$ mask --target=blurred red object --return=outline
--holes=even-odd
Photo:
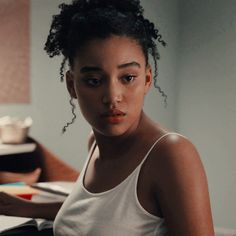
[[[17,194],[17,196],[27,200],[31,200],[33,195],[34,194]]]

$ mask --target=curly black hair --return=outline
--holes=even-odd
[[[73,68],[73,62],[77,52],[81,48],[90,40],[96,38],[105,39],[112,35],[125,36],[129,37],[137,41],[142,49],[147,63],[148,65],[148,57],[149,53],[153,57],[155,70],[154,71],[154,85],[159,91],[164,98],[165,105],[167,105],[167,96],[157,84],[157,60],[160,58],[155,41],[156,40],[164,46],[166,46],[166,42],[162,38],[161,34],[159,34],[159,30],[155,28],[154,24],[143,16],[144,9],[140,4],[140,0],[73,0],[71,4],[60,4],[59,7],[61,9],[59,14],[53,16],[53,18],[49,34],[44,48],[49,56],[52,57],[63,54],[64,58],[61,64],[60,71],[60,75],[61,81],[63,81],[64,75],[64,68],[68,59],[69,65]],[[66,124],[68,125],[74,122],[75,117],[74,112],[72,122]],[[65,132],[65,127],[63,129]]]

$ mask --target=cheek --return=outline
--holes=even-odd
[[[82,112],[93,110],[94,110],[94,108],[98,106],[98,102],[96,101],[99,99],[94,99],[94,96],[90,96],[89,94],[79,94],[78,97],[78,103],[80,108]]]
[[[137,86],[135,89],[133,89],[127,93],[127,98],[128,96],[129,100],[131,100],[134,105],[136,104],[136,105],[140,104],[139,105],[143,103],[145,95],[145,93],[144,86],[142,85]]]
[[[142,110],[144,103],[144,92],[143,88],[137,88],[134,90],[132,90],[132,92],[127,93],[124,103],[128,104],[127,105],[129,116],[135,118],[139,115]]]

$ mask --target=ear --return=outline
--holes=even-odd
[[[151,86],[152,82],[152,70],[150,65],[147,65],[146,69],[145,82],[145,95],[147,94]]]
[[[66,83],[67,89],[69,93],[72,98],[77,98],[77,96],[74,85],[74,79],[73,74],[69,69],[66,73]]]

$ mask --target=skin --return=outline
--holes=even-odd
[[[0,192],[0,215],[20,216],[21,217],[40,218],[44,218],[50,220],[54,220],[54,219],[62,204],[62,202],[46,203],[38,203],[27,200],[22,199],[22,198],[11,195],[4,192]]]
[[[144,99],[150,88],[152,81],[151,67],[146,62],[141,47],[133,40],[126,37],[111,36],[102,40],[96,39],[92,40],[79,50],[71,68],[66,74],[67,89],[72,97],[78,100],[81,112],[92,128],[97,146],[90,158],[84,178],[84,186],[91,192],[97,193],[111,189],[120,183],[136,168],[152,145],[157,139],[167,132],[167,130],[149,119],[143,111],[143,105]],[[178,135],[172,134],[163,138],[152,150],[141,169],[138,182],[137,191],[139,202],[148,212],[159,217],[164,217],[169,231],[167,235],[180,236],[213,236],[214,234],[206,176],[198,153],[193,145],[188,139]],[[115,124],[103,119],[100,115],[111,109],[118,109],[126,114],[121,121]]]

